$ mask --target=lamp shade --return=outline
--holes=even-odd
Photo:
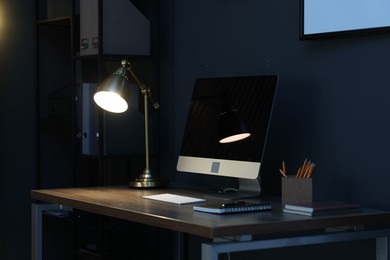
[[[106,78],[99,86],[94,96],[94,100],[99,106],[105,110],[115,113],[122,113],[128,109],[128,99],[130,95],[130,86],[128,77],[126,75],[126,67],[119,67],[116,72]]]
[[[245,125],[243,121],[239,115],[237,109],[229,109],[229,110],[222,112],[219,117],[219,143],[229,143],[238,141],[246,138],[250,136],[250,134],[247,130]]]

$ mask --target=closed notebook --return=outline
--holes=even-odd
[[[351,213],[355,212],[360,211],[360,204],[342,202],[338,201],[326,201],[322,202],[303,203],[291,204],[286,204],[282,212],[310,216],[318,216],[330,214],[336,214]]]
[[[263,202],[261,203],[253,203],[249,202],[239,201],[240,202],[224,203],[209,204],[199,205],[194,205],[192,210],[210,213],[220,214],[231,213],[247,212],[258,211],[267,211],[272,210],[272,207],[270,203]]]

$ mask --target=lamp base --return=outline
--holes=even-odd
[[[130,181],[128,187],[131,188],[162,188],[166,186],[167,185],[167,181],[153,178],[154,179],[149,178],[145,179],[138,178],[133,181]]]
[[[151,172],[148,167],[144,169],[143,173],[139,175],[139,177],[134,180],[129,182],[129,188],[162,188],[166,186],[168,182],[165,180],[153,177],[152,173]]]

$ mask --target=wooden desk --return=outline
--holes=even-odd
[[[317,217],[308,217],[282,213],[279,202],[274,204],[272,212],[261,212],[217,215],[192,211],[192,205],[178,205],[145,199],[141,196],[163,193],[171,193],[198,196],[202,195],[193,191],[162,189],[164,190],[149,190],[129,189],[125,187],[92,187],[90,188],[75,188],[40,190],[32,190],[31,195],[33,200],[54,204],[59,204],[89,212],[176,231],[211,239],[211,243],[202,244],[202,259],[218,259],[219,253],[289,246],[373,238],[377,238],[377,260],[388,260],[388,237],[390,233],[389,229],[362,229],[362,227],[370,227],[379,224],[390,224],[390,212],[366,209],[362,212],[352,214]],[[33,202],[33,236],[39,231],[41,209],[37,210],[37,204]],[[325,232],[335,227],[349,227],[360,231],[352,232]],[[314,235],[302,235],[305,231],[320,231]],[[34,252],[40,251],[35,247]]]

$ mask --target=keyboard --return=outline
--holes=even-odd
[[[165,194],[161,194],[153,195],[143,196],[144,198],[149,199],[165,202],[167,202],[181,205],[186,204],[199,203],[207,201],[204,199],[187,196],[180,195],[168,193],[163,193]]]

